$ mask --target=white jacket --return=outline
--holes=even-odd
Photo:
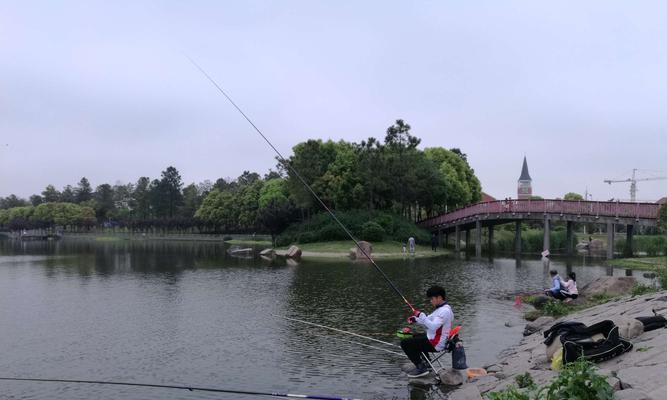
[[[442,351],[446,344],[452,325],[454,316],[451,307],[445,302],[437,307],[429,316],[421,312],[416,318],[416,323],[425,327],[428,340],[437,351]]]

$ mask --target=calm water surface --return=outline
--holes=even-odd
[[[372,267],[343,260],[336,262],[303,262],[297,266],[276,265],[260,260],[230,258],[221,244],[159,241],[116,242],[72,241],[19,243],[0,239],[0,376],[128,381],[203,386],[248,390],[398,399],[444,398],[443,393],[409,386],[399,367],[404,358],[349,342],[356,338],[287,321],[282,316],[302,319],[399,343],[393,333],[404,325],[408,310]],[[434,283],[445,286],[465,343],[469,366],[477,366],[494,361],[501,350],[518,342],[525,322],[521,313],[505,296],[520,291],[533,291],[547,286],[545,265],[538,259],[459,260],[447,258],[379,261],[382,268],[408,298],[428,310],[423,292]],[[170,390],[63,384],[2,382],[0,397],[15,399],[226,399],[251,397]],[[603,274],[625,275],[625,270],[612,270],[578,258],[573,264],[551,262],[564,273],[567,268],[576,272],[580,286]]]

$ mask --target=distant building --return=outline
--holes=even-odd
[[[661,198],[661,199],[657,201],[657,203],[662,205],[663,204],[667,204],[667,197],[665,197]]]
[[[496,199],[488,194],[484,192],[481,193],[481,198],[480,202],[483,203],[489,202],[496,201]]]
[[[528,169],[526,157],[524,156],[523,164],[521,173],[520,177],[518,181],[518,199],[530,199],[532,196],[532,180],[529,174]]]

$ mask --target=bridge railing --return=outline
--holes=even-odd
[[[657,219],[660,204],[654,203],[609,202],[556,200],[544,199],[542,200],[504,200],[479,203],[444,214],[420,221],[419,225],[426,228],[451,223],[469,217],[496,214],[510,214],[515,213],[528,214],[535,213],[581,215],[602,217]]]

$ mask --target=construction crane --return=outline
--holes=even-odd
[[[604,180],[604,182],[609,184],[623,182],[630,182],[630,191],[631,201],[634,202],[636,201],[637,183],[639,181],[666,180],[667,180],[667,177],[660,177],[642,178],[636,179],[636,173],[637,169],[633,169],[632,176],[633,177],[625,179],[619,180]]]

